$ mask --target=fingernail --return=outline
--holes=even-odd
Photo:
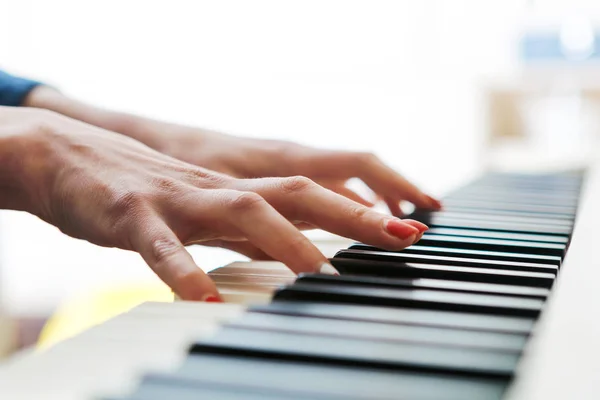
[[[222,303],[223,301],[218,297],[214,295],[208,295],[201,300],[208,303]]]
[[[425,195],[426,199],[427,198],[431,208],[438,210],[442,208],[442,203],[438,200],[428,195]]]
[[[385,228],[388,233],[403,240],[407,240],[412,236],[416,237],[420,233],[418,229],[410,225],[403,222],[399,219],[389,219],[385,224]]]
[[[331,264],[327,263],[323,263],[320,268],[319,271],[319,273],[329,275],[340,275],[339,273]]]
[[[423,234],[424,233],[419,233],[421,234],[417,235],[413,243],[414,244],[415,244],[422,238]]]
[[[429,228],[427,225],[415,220],[409,219],[403,219],[402,221],[405,223],[410,225],[415,228],[419,230],[420,233],[422,233],[428,230]]]

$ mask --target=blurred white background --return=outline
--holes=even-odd
[[[600,6],[597,1],[453,0],[372,1],[198,0],[0,0],[0,68],[49,83],[72,95],[103,106],[248,136],[282,138],[320,146],[373,151],[422,187],[439,194],[474,175],[483,163],[487,115],[482,89],[487,81],[519,73],[518,38],[527,27],[554,27],[570,15],[583,15],[596,24],[600,19]],[[0,251],[2,295],[11,312],[23,315],[46,315],[63,299],[99,286],[132,281],[152,281],[156,279],[136,255],[110,249],[103,249],[66,237],[33,217],[13,212],[1,212]],[[214,250],[193,249],[197,262],[206,270],[237,257]]]

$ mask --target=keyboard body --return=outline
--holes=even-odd
[[[332,260],[345,280],[343,286],[335,278],[311,276],[296,279],[278,263],[252,263],[238,268],[247,281],[229,284],[230,276],[214,271],[224,293],[234,301],[257,304],[251,312],[241,304],[148,303],[39,354],[22,353],[0,368],[0,398],[121,399],[189,398],[200,396],[233,399],[327,399],[456,398],[525,400],[548,399],[600,399],[600,322],[596,310],[600,301],[600,267],[594,249],[599,246],[595,228],[600,219],[595,210],[600,201],[600,168],[591,168],[578,195],[578,184],[559,179],[558,186],[566,190],[557,198],[551,184],[517,183],[520,193],[501,192],[495,197],[493,188],[469,194],[469,188],[448,197],[449,210],[438,215],[419,215],[432,225],[431,233],[418,245],[399,254],[380,251],[360,245],[340,246],[338,242],[325,243],[326,248],[344,249]],[[264,284],[251,296],[245,296],[243,288],[255,285],[258,279],[242,270],[262,271],[256,276],[268,276],[274,284]],[[451,230],[480,231],[482,219],[487,237],[473,242]],[[290,308],[314,303],[327,306],[308,308],[311,314],[298,314],[302,324],[290,317]],[[397,310],[400,324],[394,325],[388,310]],[[530,206],[540,199],[540,191],[549,195],[537,208]],[[379,273],[362,273],[365,262]],[[368,323],[357,323],[357,311]],[[272,291],[283,281],[287,285],[280,290]],[[345,381],[347,393],[339,388]],[[311,385],[296,382],[320,382]]]

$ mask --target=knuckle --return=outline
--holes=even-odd
[[[124,248],[129,249],[133,249],[133,244],[131,241],[132,232],[139,227],[141,223],[145,221],[148,216],[147,200],[143,194],[135,191],[117,192],[119,191],[108,191],[109,203],[107,210],[107,216],[106,223],[109,224],[108,228],[111,233],[112,238],[120,238],[125,240]]]
[[[197,187],[210,188],[217,188],[226,186],[232,179],[230,176],[220,173],[212,171],[207,170],[202,168],[186,168],[183,172],[183,179],[187,182]]]
[[[259,195],[253,192],[236,192],[231,196],[230,201],[230,206],[233,210],[238,211],[247,211],[255,208],[260,206],[264,203],[264,199]]]
[[[157,189],[161,193],[173,194],[181,192],[184,185],[183,183],[174,179],[167,177],[156,177],[151,180],[151,187]]]
[[[285,178],[282,180],[281,187],[284,192],[292,193],[296,193],[310,189],[316,185],[312,180],[306,177],[302,176],[293,176],[295,177]]]
[[[144,194],[130,190],[125,192],[114,194],[110,202],[109,212],[115,220],[129,219],[129,218],[138,214],[145,208],[147,201]]]
[[[156,239],[153,239],[151,243],[152,256],[158,265],[163,262],[181,250],[182,246],[177,240],[170,238],[160,238]]]
[[[310,241],[306,237],[299,233],[289,240],[285,245],[289,254],[305,254],[307,246],[310,246]]]
[[[356,219],[358,220],[362,219],[370,212],[372,212],[367,207],[361,206],[353,206],[348,209],[348,217],[352,220]]]
[[[358,152],[360,153],[356,153],[356,158],[357,158],[359,162],[366,164],[371,164],[376,162],[380,160],[379,159],[377,155],[371,152]]]

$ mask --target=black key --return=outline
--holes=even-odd
[[[548,273],[556,275],[558,271],[558,266],[552,265],[527,262],[499,261],[482,259],[478,259],[420,254],[411,254],[400,252],[394,252],[351,249],[352,250],[342,250],[337,253],[336,257],[350,258],[366,260],[419,263],[452,266],[482,268],[498,269],[531,272],[535,272]]]
[[[345,398],[357,400],[365,400],[369,398],[362,396],[356,396],[344,397],[332,395],[322,395],[316,392],[308,393],[296,393],[280,388],[268,388],[245,384],[241,385],[234,382],[224,383],[205,380],[200,377],[193,379],[187,378],[179,374],[169,374],[153,373],[145,376],[136,392],[129,400],[163,400],[167,399],[178,400],[192,400],[207,399],[230,400],[309,400],[313,399],[320,400],[344,400]]]
[[[494,184],[500,186],[508,186],[520,184],[523,184],[526,189],[530,187],[544,186],[557,190],[563,187],[571,188],[572,187],[576,188],[580,186],[582,182],[582,177],[572,177],[558,176],[555,174],[545,176],[537,175],[529,175],[517,176],[513,174],[495,173],[486,173],[486,174],[471,182],[466,187]]]
[[[243,385],[288,391],[300,394],[318,393],[324,395],[347,396],[360,396],[367,399],[380,400],[414,399],[425,400],[464,400],[466,394],[469,400],[500,400],[507,384],[508,379],[495,379],[405,371],[388,371],[351,365],[326,365],[322,363],[304,362],[295,362],[280,358],[276,360],[247,355],[214,355],[203,353],[189,356],[175,375],[194,380]]]
[[[372,286],[384,288],[409,288],[457,292],[500,295],[519,297],[524,297],[545,300],[551,291],[543,288],[481,283],[419,278],[413,279],[381,278],[380,277],[343,275],[339,276],[335,276],[319,274],[301,274],[295,281],[299,283],[304,282],[318,284],[327,284],[357,286]]]
[[[532,299],[500,296],[443,292],[417,289],[410,290],[390,289],[385,289],[374,287],[356,287],[318,284],[299,283],[276,290],[273,298],[278,300],[293,301],[310,301],[391,307],[399,307],[489,314],[528,317],[538,317],[544,302],[537,299]]]
[[[309,303],[299,302],[274,301],[267,305],[257,305],[249,307],[249,312],[276,314],[294,316],[306,316],[318,318],[376,322],[392,325],[413,325],[450,328],[480,332],[501,332],[527,335],[532,331],[535,320],[530,318],[501,316],[485,314],[473,314],[445,311],[410,309],[396,309],[384,307],[322,303],[313,302]]]
[[[467,187],[483,190],[488,189],[503,189],[507,191],[512,191],[518,193],[537,193],[562,194],[575,194],[580,192],[580,184],[574,182],[564,183],[532,181],[513,181],[491,180],[486,179],[476,182],[474,182]]]
[[[466,199],[449,198],[451,199],[444,199],[444,209],[451,210],[459,209],[474,210],[488,210],[492,213],[496,214],[502,211],[527,213],[538,214],[553,214],[567,216],[573,219],[576,213],[576,206],[534,205],[519,203],[514,203],[512,204],[504,202],[486,201],[482,201]]]
[[[442,211],[438,212],[428,212],[425,218],[429,218],[434,221],[437,219],[455,219],[467,221],[475,221],[485,223],[497,223],[510,224],[529,225],[541,227],[545,227],[549,229],[556,228],[571,228],[573,224],[572,220],[557,219],[553,219],[541,217],[520,217],[486,214],[478,214],[467,212],[461,212]]]
[[[531,224],[527,224],[498,221],[489,222],[485,221],[467,220],[456,218],[437,217],[427,218],[411,215],[410,218],[420,221],[431,227],[439,227],[465,229],[474,229],[490,231],[513,232],[518,233],[537,234],[550,235],[569,236],[572,230],[571,227],[563,226],[550,226]]]
[[[495,189],[497,188],[514,191],[518,193],[525,192],[536,192],[557,194],[568,193],[578,193],[580,189],[580,182],[574,181],[541,181],[537,179],[518,180],[510,179],[497,179],[487,177],[473,182],[466,187],[472,188],[483,189],[490,188]]]
[[[534,272],[512,271],[507,270],[465,267],[447,266],[431,264],[402,263],[398,262],[365,260],[346,258],[339,256],[329,260],[340,273],[345,274],[403,278],[410,277],[455,280],[459,281],[491,283],[548,288],[552,286],[555,276],[551,274]]]
[[[523,350],[528,336],[523,334],[513,334],[490,332],[476,332],[465,330],[411,325],[396,325],[370,322],[293,316],[259,313],[246,313],[239,318],[227,323],[227,326],[248,329],[287,332],[302,334],[353,338],[394,343],[398,342],[409,343],[429,344],[438,346],[474,348],[519,353]]]
[[[513,203],[546,205],[571,206],[577,206],[579,198],[579,194],[560,194],[554,193],[550,194],[546,194],[531,192],[519,192],[509,191],[505,189],[477,188],[467,188],[469,187],[455,191],[447,196],[448,199],[462,199],[504,202],[508,204]]]
[[[425,233],[418,243],[420,245],[427,246],[457,248],[489,251],[504,252],[512,252],[539,255],[547,255],[563,258],[568,245],[560,243],[546,243],[512,240],[495,239],[454,236],[449,236]]]
[[[457,213],[458,214],[467,214],[473,217],[474,220],[476,216],[482,216],[484,220],[490,220],[484,217],[487,215],[492,215],[498,217],[518,217],[516,218],[527,217],[538,218],[546,220],[560,220],[568,222],[567,226],[571,226],[574,219],[574,214],[566,213],[549,213],[551,212],[513,210],[505,209],[495,209],[483,207],[466,206],[455,204],[450,204],[444,203],[444,210],[451,214]]]
[[[561,261],[561,257],[557,256],[539,255],[502,251],[477,250],[460,248],[459,245],[455,248],[443,246],[433,246],[422,243],[417,244],[406,248],[400,251],[391,251],[396,253],[398,252],[410,254],[417,254],[469,258],[504,261],[527,262],[552,265],[560,267]],[[355,244],[350,247],[356,250],[379,251],[387,251],[387,250],[364,244]]]
[[[214,337],[196,342],[190,349],[191,353],[261,357],[266,359],[321,363],[328,365],[352,365],[361,367],[400,371],[421,371],[451,373],[459,375],[501,378],[511,378],[515,370],[519,354],[459,348],[442,347],[413,344],[377,342],[373,341],[335,337],[330,337],[267,331],[259,331],[225,327]]]
[[[568,237],[536,234],[525,234],[504,232],[477,230],[444,228],[431,228],[426,233],[426,235],[454,236],[476,238],[480,238],[497,239],[515,241],[531,242],[554,243],[567,244],[569,241]]]

